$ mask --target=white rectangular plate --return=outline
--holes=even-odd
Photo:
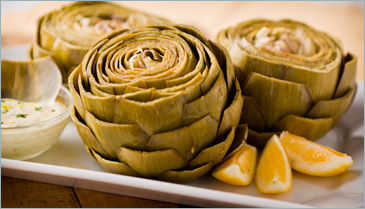
[[[112,174],[107,172],[92,158],[88,155],[84,149],[82,141],[78,134],[74,125],[70,122],[60,137],[59,141],[49,150],[35,158],[24,161],[1,159],[1,175],[69,186],[131,196],[203,207],[330,207],[364,207],[364,195],[363,191],[364,173],[364,83],[358,83],[358,89],[353,103],[350,109],[341,120],[339,124],[335,127],[325,136],[316,142],[352,156],[354,164],[349,170],[338,176],[325,178],[307,176],[293,171],[293,187],[289,192],[275,195],[267,195],[259,193],[253,184],[245,187],[232,186],[221,182],[215,179],[208,174],[187,184],[177,184],[148,179]],[[1,49],[1,59],[25,60],[29,44]]]

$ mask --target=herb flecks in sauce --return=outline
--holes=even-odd
[[[23,114],[22,113],[14,115],[17,117],[25,118],[29,115],[27,114]]]
[[[59,101],[55,101],[57,102],[47,105],[43,104],[26,102],[10,99],[4,98],[6,99],[1,99],[1,120],[2,122],[1,127],[3,128],[12,127],[16,127],[32,125],[36,124],[40,122],[48,120],[55,117],[60,114],[66,109],[66,105]]]

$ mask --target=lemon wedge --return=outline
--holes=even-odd
[[[282,193],[290,190],[292,186],[292,173],[288,158],[286,154],[285,150],[280,141],[277,135],[273,135],[267,143],[264,148],[258,163],[256,172],[255,177],[255,185],[258,191],[265,193]]]
[[[219,165],[216,168],[212,173],[213,177],[228,184],[242,186],[249,185],[253,179],[256,166],[257,155],[257,151],[256,147],[247,144],[243,144],[237,152],[230,156],[226,159]]]
[[[280,134],[280,139],[285,149],[289,159],[290,164],[293,169],[297,171],[308,175],[317,176],[334,176],[339,174],[345,171],[353,165],[353,161],[351,157],[343,153],[334,150],[329,147],[324,146],[288,132],[284,132]]]

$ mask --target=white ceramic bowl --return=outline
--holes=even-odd
[[[48,120],[32,125],[19,127],[5,128],[1,128],[1,157],[4,158],[23,160],[35,157],[39,155],[47,150],[53,146],[57,141],[59,137],[70,120],[70,115],[72,104],[73,104],[71,95],[68,89],[62,86],[58,95],[57,99],[62,99],[67,106],[66,110],[64,112],[57,116]]]

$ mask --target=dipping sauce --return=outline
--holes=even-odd
[[[1,128],[18,127],[32,125],[51,119],[64,112],[67,107],[64,103],[58,100],[51,104],[42,104],[36,103],[24,102],[17,100],[5,98],[1,100]]]

